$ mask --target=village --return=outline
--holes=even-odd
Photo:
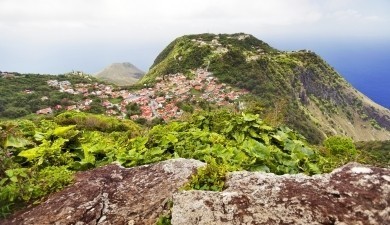
[[[197,69],[194,73],[195,75],[193,79],[189,79],[184,75],[180,73],[176,74],[172,74],[157,78],[157,83],[152,87],[146,87],[142,89],[134,91],[124,90],[114,90],[113,86],[98,83],[90,84],[79,83],[74,85],[67,81],[50,80],[46,83],[51,87],[58,89],[58,91],[76,95],[83,95],[83,100],[73,105],[64,106],[58,105],[48,108],[38,110],[36,114],[50,114],[57,110],[68,110],[85,111],[89,110],[93,101],[91,96],[95,96],[101,99],[101,104],[105,109],[106,115],[115,116],[119,118],[126,118],[128,115],[127,105],[131,104],[135,105],[140,109],[137,114],[129,115],[130,119],[134,119],[143,118],[147,120],[151,120],[155,118],[161,118],[166,121],[171,119],[180,117],[183,113],[183,109],[178,106],[180,102],[186,103],[204,101],[220,106],[232,105],[239,97],[248,93],[246,90],[236,90],[228,85],[221,83],[209,72],[203,69]],[[122,99],[119,103],[112,99]]]

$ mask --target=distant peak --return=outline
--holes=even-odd
[[[111,66],[124,66],[131,67],[135,67],[132,63],[128,62],[124,62],[120,63],[112,63]]]
[[[130,62],[124,62],[120,63],[113,63],[100,72],[95,75],[96,77],[97,78],[107,82],[113,83],[120,86],[125,85],[130,85],[136,83],[145,73]]]

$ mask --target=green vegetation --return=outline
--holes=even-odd
[[[90,114],[66,112],[55,117],[51,120],[45,119],[33,122],[25,120],[14,122],[3,122],[1,126],[1,155],[2,159],[0,197],[2,214],[6,215],[12,209],[23,203],[37,200],[49,193],[58,190],[70,182],[73,171],[89,169],[112,162],[117,161],[126,166],[142,165],[176,157],[193,158],[210,162],[214,160],[221,166],[228,164],[228,168],[271,171],[279,174],[300,172],[315,173],[321,172],[315,164],[320,162],[319,156],[312,150],[304,146],[304,142],[295,138],[302,138],[297,134],[285,128],[274,129],[266,125],[256,116],[250,114],[236,115],[228,112],[208,113],[195,115],[188,122],[174,122],[164,125],[157,125],[143,135],[139,135],[141,131],[137,125],[128,120],[120,121],[114,118]],[[40,180],[50,178],[50,183]]]
[[[171,225],[171,217],[169,214],[168,216],[164,215],[160,217],[159,216],[158,222],[157,220],[156,225]]]
[[[215,158],[211,157],[207,159],[206,158],[207,166],[202,168],[198,170],[197,174],[193,176],[190,182],[186,184],[183,188],[185,190],[201,190],[218,191],[222,191],[224,186],[225,181],[227,172],[236,170],[233,168],[229,168],[229,165],[217,165]]]
[[[388,141],[378,141],[358,142],[356,143],[356,147],[361,153],[360,157],[360,161],[364,163],[368,163],[377,166],[390,168],[390,140],[386,140]]]
[[[339,136],[332,136],[325,140],[322,147],[319,147],[321,153],[326,159],[330,168],[334,168],[345,164],[352,161],[357,162],[364,164],[368,164],[381,167],[390,167],[390,141],[376,141],[358,142],[354,143],[352,139],[347,137]]]
[[[164,206],[164,210],[165,208],[168,212],[161,215],[160,216],[155,224],[158,225],[171,225],[171,218],[172,220],[171,212],[173,205],[173,201],[169,200]]]
[[[98,97],[94,98],[88,113],[67,112],[46,117],[26,116],[40,109],[58,104],[71,105],[83,98],[79,95],[72,95],[55,91],[46,84],[48,79],[68,80],[74,83],[94,82],[93,78],[76,76],[17,75],[13,78],[1,78],[0,89],[0,118],[8,119],[0,122],[0,217],[6,216],[14,210],[31,203],[38,202],[49,193],[57,191],[71,183],[74,172],[90,169],[116,161],[127,168],[179,157],[196,159],[207,163],[183,189],[190,189],[219,191],[223,189],[227,172],[242,170],[271,172],[277,174],[305,173],[309,175],[327,172],[350,161],[355,161],[389,167],[390,141],[353,144],[352,139],[340,136],[326,138],[320,124],[313,120],[307,105],[311,101],[330,121],[330,114],[345,115],[350,121],[354,119],[353,108],[348,106],[350,101],[359,106],[359,110],[363,110],[362,103],[342,92],[347,83],[318,56],[310,52],[280,52],[252,36],[243,34],[223,35],[202,34],[185,36],[175,40],[157,57],[149,73],[142,79],[143,83],[127,88],[133,90],[149,86],[166,75],[180,72],[191,78],[196,68],[208,68],[219,81],[228,83],[235,87],[248,90],[251,94],[241,97],[240,104],[244,109],[239,112],[219,108],[204,100],[175,103],[186,113],[180,120],[165,122],[160,117],[148,122],[144,117],[134,121],[92,114],[105,112]],[[142,113],[138,104],[129,104],[126,108],[128,117]],[[380,125],[366,114],[362,114],[365,120],[380,130]],[[170,216],[163,215],[156,224],[170,224]],[[191,93],[196,96],[201,93],[192,88]],[[8,120],[23,116],[26,120]],[[48,100],[41,100],[41,96],[47,96]],[[119,98],[110,100],[118,104]],[[165,96],[160,91],[156,96]],[[26,90],[33,91],[27,94]]]
[[[371,126],[378,130],[382,129],[381,128],[377,121],[375,119],[371,119],[370,122]]]
[[[224,34],[216,35],[211,34],[189,35],[180,37],[167,46],[156,59],[149,72],[142,78],[141,83],[154,83],[157,77],[163,77],[167,74],[178,73],[183,73],[190,77],[192,71],[198,68],[207,68],[221,81],[236,87],[248,90],[262,106],[261,117],[266,118],[272,118],[272,123],[279,124],[283,123],[299,131],[313,144],[319,144],[325,139],[324,132],[307,114],[304,109],[308,101],[308,96],[316,100],[324,115],[338,113],[337,105],[345,105],[349,96],[342,96],[341,88],[347,84],[336,72],[317,55],[311,52],[303,51],[290,53],[280,52],[261,41],[250,35],[240,33],[229,35]],[[285,102],[284,109],[280,111],[279,102]],[[307,89],[304,95],[300,92],[303,88]]]
[[[55,122],[60,125],[75,125],[77,129],[83,130],[94,131],[94,130],[104,132],[108,132],[108,133],[116,131],[122,132],[125,131],[131,131],[134,136],[139,134],[140,128],[131,121],[129,120],[119,120],[115,118],[101,115],[95,115],[86,113],[78,112],[65,112],[53,118]]]
[[[47,81],[55,79],[59,81],[63,81],[67,80],[73,83],[93,83],[98,81],[92,77],[87,76],[69,75],[60,75],[56,76],[50,75],[28,74],[18,74],[11,78],[0,78],[0,91],[1,95],[0,100],[0,118],[6,118],[10,119],[19,118],[34,113],[38,110],[49,107],[53,107],[59,104],[63,106],[72,105],[83,99],[81,95],[74,95],[57,91],[47,85]],[[45,95],[48,99],[43,101],[42,99]],[[93,106],[91,110],[96,109]],[[101,107],[99,104],[97,107]]]
[[[148,74],[147,78],[145,75],[141,80],[141,83],[154,83],[156,78],[163,75],[179,73],[180,72],[186,74],[187,76],[191,76],[191,70],[204,66],[204,58],[211,53],[211,48],[207,46],[201,46],[194,48],[193,44],[190,37],[185,36],[182,38],[177,39],[172,43],[163,51],[157,57],[154,64],[159,66],[152,67]]]
[[[134,103],[131,103],[127,105],[126,108],[127,112],[127,116],[129,117],[133,115],[139,115],[141,114],[141,110],[138,104]]]
[[[49,193],[60,190],[70,183],[74,172],[93,168],[116,161],[127,167],[142,165],[179,157],[197,159],[209,164],[200,170],[184,188],[217,191],[223,189],[226,172],[241,170],[273,172],[277,174],[298,173],[314,174],[331,171],[337,166],[358,158],[363,154],[356,150],[350,138],[332,137],[324,141],[324,146],[318,151],[316,147],[308,145],[303,136],[286,127],[273,127],[264,122],[258,115],[247,113],[238,114],[224,110],[205,112],[197,112],[183,121],[175,121],[143,128],[129,120],[119,120],[115,118],[84,113],[67,112],[52,118],[38,118],[34,120],[0,121],[0,216],[4,217],[16,209],[24,206],[28,203],[38,202]],[[378,153],[360,160],[372,164],[388,164],[389,156],[379,154],[382,150],[374,150]],[[169,221],[169,215],[159,220],[163,224]],[[389,144],[377,145],[378,149]]]
[[[211,112],[193,115],[188,122],[172,122],[165,125],[159,125],[154,127],[145,135],[130,140],[129,144],[130,148],[118,156],[118,160],[125,166],[135,166],[155,162],[177,156],[178,157],[197,159],[203,161],[207,161],[210,157],[214,158],[218,165],[228,165],[238,170],[262,171],[273,172],[279,174],[304,172],[310,174],[318,173],[322,170],[317,166],[321,163],[321,157],[306,145],[303,137],[290,129],[283,127],[277,128],[273,128],[265,124],[257,115],[249,114],[236,115],[227,111]]]
[[[356,155],[356,149],[352,139],[347,137],[337,136],[332,136],[325,140],[323,144],[325,148],[329,150],[331,155],[335,155],[337,156],[344,155],[342,156],[352,157]]]
[[[339,74],[320,57],[311,51],[303,50],[296,52],[281,52],[250,35],[239,33],[230,35],[224,34],[210,34],[188,35],[178,38],[168,45],[156,59],[149,72],[142,78],[141,83],[148,85],[155,83],[157,78],[162,79],[168,74],[182,73],[191,78],[194,70],[201,68],[208,70],[220,81],[235,87],[248,90],[253,100],[258,102],[262,109],[261,111],[256,110],[266,121],[272,124],[285,124],[303,134],[311,144],[321,144],[329,133],[329,126],[334,126],[329,117],[336,115],[344,120],[336,129],[339,134],[346,134],[350,136],[357,136],[347,129],[345,124],[362,122],[379,130],[385,132],[381,127],[386,127],[387,122],[380,122],[375,120],[368,105],[363,104],[359,96],[350,92],[350,86]],[[358,112],[363,118],[356,117],[351,112]],[[184,107],[187,111],[191,112],[190,108]],[[323,114],[317,113],[318,108]],[[246,110],[252,113],[252,108]]]
[[[26,203],[36,201],[50,193],[61,189],[71,182],[74,171],[83,170],[116,161],[115,154],[129,138],[139,134],[140,128],[131,121],[121,121],[108,117],[78,113],[64,113],[51,120],[44,119],[33,122],[28,120],[0,122],[0,216],[7,216],[13,209],[18,208]]]
[[[347,137],[339,136],[332,136],[328,138],[323,142],[324,149],[323,147],[323,155],[327,157],[329,161],[328,162],[332,164],[332,167],[337,167],[342,165],[348,162],[355,161],[359,160],[358,159],[359,152],[357,151],[352,139]]]
[[[178,102],[176,105],[182,110],[185,112],[193,113],[194,112],[194,108],[192,104],[183,102]]]

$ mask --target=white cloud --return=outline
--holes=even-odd
[[[257,1],[253,0],[243,1],[245,2],[235,0],[197,1],[193,0],[187,1],[172,0],[164,1],[143,1],[105,0],[96,1],[86,0],[69,0],[65,1],[53,0],[38,0],[34,1],[24,0],[5,0],[0,3],[0,22],[3,26],[14,29],[27,30],[32,28],[44,30],[45,29],[79,29],[90,28],[93,32],[93,27],[108,29],[123,29],[123,26],[137,27],[138,25],[148,26],[152,29],[161,26],[172,26],[179,25],[184,26],[201,25],[207,21],[214,22],[225,22],[224,27],[229,27],[229,23],[258,23],[261,25],[286,25],[315,22],[321,17],[321,13],[314,9],[307,0],[301,0],[295,1],[293,5],[289,1],[277,0]],[[188,22],[188,24],[182,24],[183,21]],[[178,29],[183,29],[183,27],[178,27]]]
[[[341,22],[352,22],[356,24],[356,23],[363,22],[379,22],[384,20],[384,19],[378,16],[374,15],[364,15],[358,11],[353,9],[345,9],[347,10],[342,10],[333,12],[328,15],[329,17],[337,20]]]
[[[159,1],[155,0],[132,1],[120,0],[1,0],[0,4],[0,24],[1,28],[11,34],[17,35],[26,34],[34,36],[35,32],[51,37],[62,36],[64,32],[68,34],[74,32],[78,33],[77,38],[83,39],[92,36],[96,38],[108,38],[111,34],[134,38],[135,31],[138,36],[147,36],[154,35],[161,36],[167,33],[180,33],[180,31],[190,31],[197,32],[203,29],[216,28],[221,31],[244,30],[278,27],[289,30],[294,30],[303,25],[328,23],[326,20],[332,19],[340,21],[355,22],[356,19],[374,22],[380,20],[382,15],[364,15],[356,9],[344,7],[353,5],[350,0],[333,1],[335,0],[322,1],[298,0],[294,1],[282,0],[216,0],[212,1],[190,0],[186,1],[174,0]],[[138,28],[142,32],[137,32]]]
[[[146,50],[151,45],[164,47],[167,42],[180,35],[191,33],[225,33],[242,32],[251,33],[266,41],[275,37],[297,38],[302,36],[307,37],[322,37],[337,38],[341,36],[355,36],[369,33],[374,36],[390,36],[390,31],[384,28],[389,23],[390,13],[390,1],[382,0],[365,1],[361,0],[293,0],[190,0],[184,1],[174,0],[35,0],[0,0],[0,27],[2,35],[0,37],[0,52],[13,52],[16,59],[26,51],[34,51],[36,56],[40,54],[44,58],[55,53],[66,55],[70,46],[78,46],[79,54],[97,46],[133,46],[138,48],[142,45]],[[114,55],[107,47],[107,55]],[[5,61],[4,56],[0,56],[0,61]],[[38,47],[42,51],[35,51]]]

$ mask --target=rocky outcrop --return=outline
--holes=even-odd
[[[8,219],[0,221],[1,225],[18,224],[75,224],[79,225],[94,224],[124,224],[128,225],[141,224],[154,224],[160,216],[169,212],[169,204],[173,195],[172,225],[211,224],[353,224],[390,224],[390,169],[386,169],[351,163],[334,171],[330,174],[318,175],[310,177],[302,174],[294,175],[277,175],[268,173],[252,172],[235,172],[228,175],[226,183],[226,188],[223,192],[189,191],[177,192],[204,163],[195,160],[181,159],[175,159],[154,164],[127,169],[115,164],[84,172],[77,173],[75,183],[63,190],[50,196],[43,202],[37,206],[32,206],[22,211],[18,212]]]
[[[280,176],[268,173],[244,172],[234,172],[228,176],[226,185],[227,189],[222,192],[192,191],[185,191],[174,195],[174,205],[172,211],[172,225],[185,224],[305,224],[390,224],[390,170],[351,163],[328,174],[312,176],[299,175],[284,175]]]
[[[15,224],[19,225],[24,224],[75,224],[79,225],[90,224],[112,224],[119,225],[124,224],[128,225],[141,224],[154,224],[160,215],[168,210],[167,203],[175,192],[188,181],[192,174],[196,172],[198,168],[204,166],[204,163],[195,160],[181,159],[175,159],[154,164],[127,169],[115,164],[110,165],[84,172],[77,173],[75,183],[63,190],[52,195],[38,206],[29,208],[12,216],[12,217],[0,222],[1,225]]]

